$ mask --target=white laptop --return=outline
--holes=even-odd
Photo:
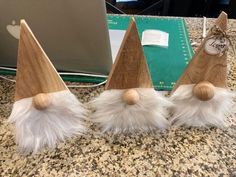
[[[0,66],[11,67],[16,67],[17,52],[19,33],[19,26],[20,19],[25,19],[47,54],[55,66],[60,71],[65,71],[91,73],[107,75],[111,69],[112,63],[112,57],[107,24],[105,4],[105,0],[59,0],[55,1],[47,0],[0,0]]]

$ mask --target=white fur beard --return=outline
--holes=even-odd
[[[165,129],[169,127],[169,123],[166,119],[168,113],[166,108],[172,105],[166,98],[156,92],[154,89],[139,88],[135,90],[139,93],[140,99],[135,105],[128,105],[122,100],[122,96],[125,90],[107,90],[103,92],[100,96],[91,102],[91,106],[95,109],[95,111],[92,116],[92,121],[98,124],[102,131],[105,132],[121,133],[124,132],[124,133],[140,131],[146,131],[153,130],[157,128],[161,129]]]
[[[193,90],[194,84],[189,85],[183,85],[179,86],[170,99],[174,104],[172,111],[173,115],[171,119],[171,123],[177,126],[181,126],[183,125],[187,126],[200,127],[218,127],[223,128],[228,126],[229,124],[227,117],[228,116],[232,115],[232,110],[234,103],[233,98],[236,96],[233,92],[223,88],[215,87],[215,95],[211,100],[207,101],[202,101],[197,98],[193,95]]]
[[[32,98],[27,98],[17,101],[14,103],[12,112],[9,118],[9,122],[15,123],[16,133],[16,141],[19,146],[21,152],[27,154],[31,152],[35,153],[45,147],[54,148],[58,142],[63,141],[74,134],[80,134],[85,131],[85,127],[82,119],[86,119],[85,118],[86,111],[82,105],[77,99],[68,89],[64,91],[56,92],[48,94],[51,100],[51,105],[44,110],[38,110],[33,107],[32,102]]]

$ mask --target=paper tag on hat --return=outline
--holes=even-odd
[[[227,38],[223,37],[214,37],[209,39],[208,39],[205,44],[205,49],[206,53],[208,53],[210,55],[217,55],[222,56],[227,49],[228,49],[229,45],[229,40]]]
[[[168,47],[169,37],[169,33],[164,32],[159,30],[145,30],[142,35],[142,43],[143,47],[145,45],[154,45],[163,47],[167,48]]]

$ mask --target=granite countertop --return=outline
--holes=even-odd
[[[176,129],[172,128],[164,133],[159,132],[142,134],[113,136],[109,135],[101,135],[98,130],[94,125],[90,125],[94,131],[83,137],[77,136],[72,138],[64,143],[59,144],[55,149],[51,150],[47,149],[37,155],[23,156],[18,153],[14,137],[14,126],[8,123],[7,119],[12,109],[14,89],[14,83],[0,79],[0,176],[79,176],[212,176],[236,176],[236,121],[231,118],[232,122],[232,126],[226,130],[214,128],[205,129],[189,128],[182,128]],[[191,40],[197,42],[201,42],[202,26],[202,19],[194,18],[186,18]],[[80,89],[70,89],[84,104],[100,94],[103,90],[103,86],[98,88]],[[230,68],[228,78],[228,85],[230,89],[236,90],[236,68],[232,50],[230,49],[228,58]],[[236,24],[236,20],[230,20],[230,27]],[[236,38],[232,37],[231,39],[235,46]],[[208,21],[212,22],[212,19]]]

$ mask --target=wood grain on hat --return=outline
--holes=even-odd
[[[189,63],[187,67],[185,69],[182,75],[177,82],[173,90],[172,89],[172,94],[180,85],[191,84],[196,84],[202,81],[207,81],[213,84],[214,86],[219,87],[225,88],[227,84],[226,85],[227,75],[227,52],[225,52],[222,56],[210,55],[205,52],[204,47],[206,41],[208,37],[212,34],[210,29],[207,35],[207,36],[200,46],[196,51],[192,59]],[[228,30],[227,29],[227,22],[228,20],[226,12],[222,12],[216,21],[215,24],[216,25],[224,31]]]
[[[132,19],[129,26],[122,43],[114,64],[110,73],[105,89],[118,89],[141,88],[149,88],[153,87],[150,74],[149,72],[148,65],[147,65],[144,53],[139,37],[138,32],[135,21]]]
[[[16,101],[25,98],[32,97],[40,93],[49,93],[59,91],[66,90],[67,88],[65,84],[50,61],[30,29],[25,21],[21,19],[20,30],[20,37],[18,51],[17,67],[16,82],[15,99]]]

